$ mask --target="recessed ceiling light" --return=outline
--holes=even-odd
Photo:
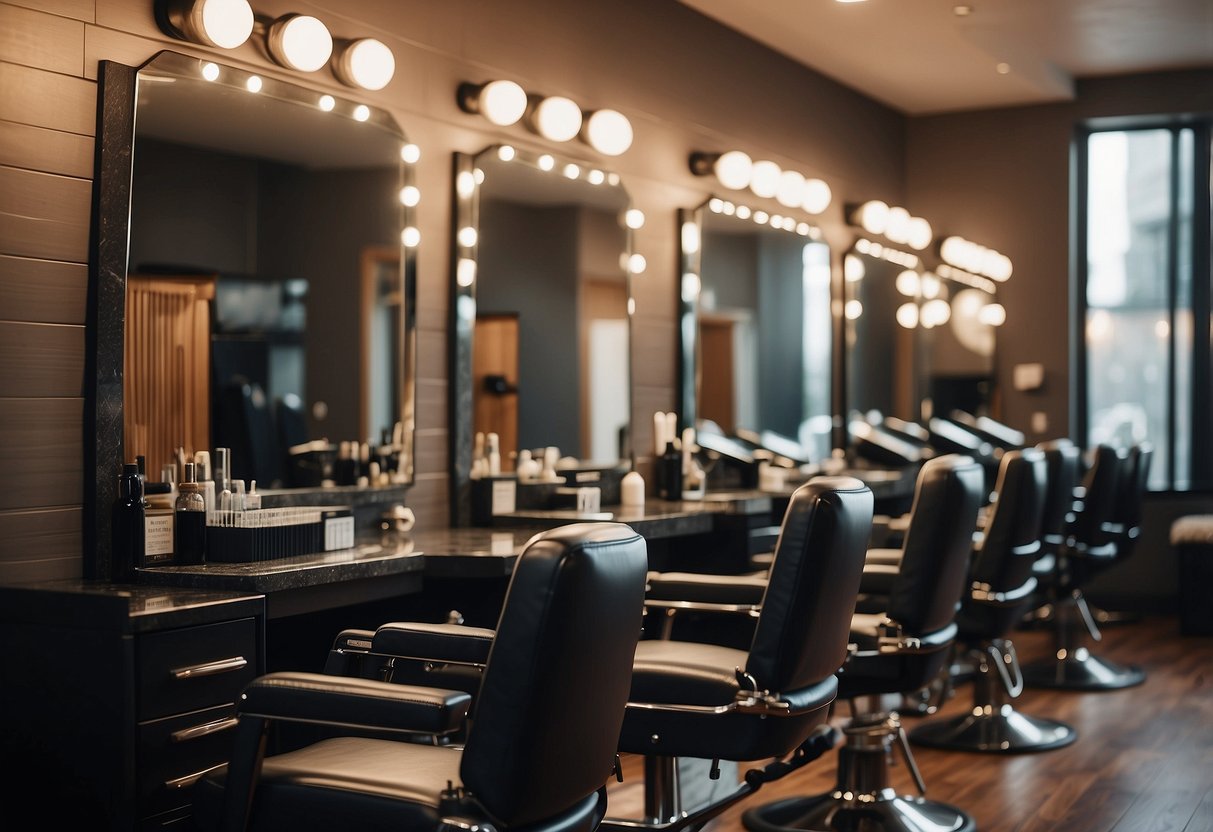
[[[957,4],[953,10],[955,15],[960,16],[967,16],[973,13],[973,6],[966,4]]]
[[[1011,66],[1005,62],[1001,62],[996,65],[996,70],[998,74],[1005,75],[1011,73]]]

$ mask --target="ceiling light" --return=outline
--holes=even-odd
[[[300,14],[290,14],[277,18],[266,30],[266,43],[268,52],[277,63],[290,69],[305,72],[311,72],[321,69],[330,58],[333,48],[332,37],[324,23],[314,17]]]
[[[541,99],[533,114],[533,125],[540,135],[553,141],[563,142],[572,139],[580,131],[582,123],[582,113],[576,103],[566,97],[552,96]]]
[[[155,15],[160,28],[170,36],[204,45],[228,49],[233,49],[245,43],[252,34],[254,26],[254,13],[247,0],[156,0]]]
[[[610,156],[618,156],[630,149],[633,139],[633,128],[626,116],[614,110],[602,109],[594,112],[586,119],[582,135],[589,145],[602,154]]]
[[[380,41],[372,38],[363,38],[343,43],[340,48],[338,58],[333,64],[334,75],[344,83],[371,91],[383,89],[392,79],[395,69],[394,55],[390,48]]]
[[[463,84],[458,89],[458,104],[465,112],[481,114],[492,123],[501,126],[509,126],[519,121],[525,113],[527,105],[527,96],[523,88],[515,82],[502,79],[479,85]]]

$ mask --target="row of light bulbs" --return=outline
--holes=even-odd
[[[1008,280],[1014,270],[1010,258],[993,249],[985,247],[957,236],[949,236],[940,244],[940,256],[947,264],[971,273],[979,274],[1000,282]]]
[[[395,72],[395,58],[390,48],[373,37],[336,41],[325,24],[314,16],[291,13],[273,19],[255,14],[248,0],[156,0],[155,13],[160,28],[169,36],[207,46],[228,49],[240,48],[257,30],[263,34],[267,53],[280,65],[299,72],[316,72],[332,60],[332,72],[343,84],[368,90],[380,90],[389,83]]]
[[[928,221],[920,217],[913,216],[904,208],[897,206],[891,206],[880,200],[870,200],[854,208],[849,213],[849,219],[851,223],[860,227],[869,234],[884,236],[890,241],[900,245],[907,245],[917,251],[926,250],[933,240],[933,231]]]
[[[521,121],[531,130],[552,141],[565,142],[577,137],[603,155],[619,156],[629,149],[633,141],[633,129],[628,118],[616,110],[606,109],[584,112],[577,103],[566,97],[529,94],[516,82],[504,78],[479,84],[465,83],[458,88],[458,105],[466,112],[481,115],[497,126],[510,126]]]
[[[698,175],[714,174],[722,186],[731,190],[749,190],[761,198],[773,198],[786,207],[800,209],[814,215],[824,212],[832,201],[832,192],[828,184],[822,180],[808,177],[796,170],[784,170],[777,164],[768,160],[754,160],[747,154],[737,149],[718,154],[693,153],[690,162],[692,171]]]

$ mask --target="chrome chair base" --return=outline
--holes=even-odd
[[[746,811],[742,816],[742,825],[751,832],[791,832],[795,830],[830,830],[834,832],[975,832],[977,826],[967,814],[950,805],[917,797],[899,796],[890,788],[876,794],[856,795],[837,791],[813,797],[791,798],[766,804]]]
[[[1001,708],[973,713],[921,725],[909,732],[910,742],[920,746],[953,750],[1008,754],[1043,751],[1064,747],[1077,740],[1077,732],[1067,724],[1020,713],[1007,704]]]
[[[1081,647],[1071,651],[1059,651],[1059,657],[1024,665],[1023,671],[1026,684],[1030,687],[1090,691],[1119,689],[1139,685],[1145,681],[1145,672],[1136,666],[1123,666],[1093,655],[1085,648]]]

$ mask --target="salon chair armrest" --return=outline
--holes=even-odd
[[[666,573],[650,573],[646,593],[646,607],[663,607],[715,609],[722,611],[746,612],[760,607],[768,583],[765,573],[749,575],[715,575],[695,573],[670,572]]]
[[[277,672],[258,677],[245,688],[238,706],[239,715],[269,719],[424,734],[446,734],[462,728],[472,698],[465,692],[396,684],[367,679],[341,678],[322,674],[298,672]]]
[[[861,576],[859,593],[863,595],[882,596],[886,604],[900,573],[900,565],[895,563],[865,562]]]
[[[381,626],[374,632],[371,649],[373,653],[398,657],[448,663],[457,663],[482,666],[486,664],[495,633],[492,629],[455,624],[436,624],[412,622],[391,622]]]

